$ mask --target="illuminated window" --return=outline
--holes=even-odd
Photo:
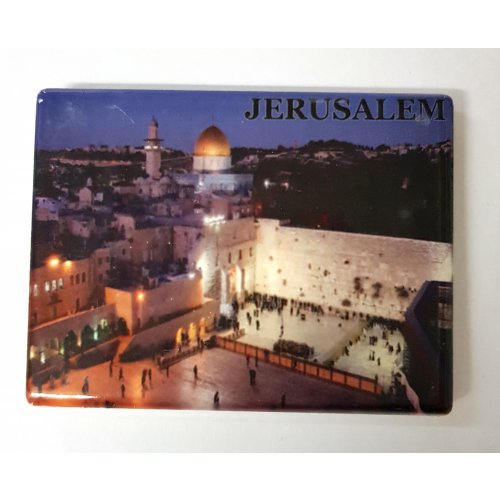
[[[86,281],[86,274],[84,271],[82,274],[82,283],[85,283]]]
[[[57,288],[57,282],[54,278],[54,280],[52,280],[52,291],[56,290]]]
[[[49,281],[45,281],[44,285],[44,289],[46,292],[50,292],[50,283]]]
[[[80,282],[80,274],[76,274],[75,278],[75,282],[77,286]]]
[[[38,286],[39,285],[35,284],[33,286],[33,294],[34,296],[38,296]]]
[[[58,283],[58,285],[60,289],[63,288],[63,278],[59,278]]]

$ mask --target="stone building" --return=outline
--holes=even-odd
[[[52,321],[88,308],[97,306],[103,303],[103,286],[110,267],[110,256],[108,248],[101,248],[96,250],[87,258],[76,260],[67,260],[55,255],[48,258],[43,266],[37,267],[31,271],[30,288],[30,325],[34,326],[45,322]]]
[[[255,275],[255,250],[256,242],[254,219],[248,218],[226,221],[222,217],[214,216],[206,216],[191,221],[188,226],[187,220],[184,225],[175,225],[173,229],[174,253],[175,258],[186,258],[188,262],[188,268],[194,270],[200,270],[203,278],[203,289],[204,295],[219,300],[223,306],[230,304],[234,297],[241,298],[244,291],[253,291]]]

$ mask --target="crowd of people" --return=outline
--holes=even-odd
[[[404,340],[400,330],[388,329],[386,325],[374,323],[364,328],[363,333],[349,342],[349,346],[345,347],[340,357],[334,361],[333,366],[343,370],[350,371],[354,365],[358,374],[373,378],[382,385],[385,391],[390,393],[397,385],[396,375],[403,359]]]
[[[259,315],[255,313],[255,311],[260,312],[266,311],[271,312],[276,311],[281,315],[286,307],[290,306],[290,315],[299,315],[311,312],[322,316],[324,313],[322,306],[310,302],[284,298],[276,295],[262,294],[258,292],[255,292],[250,294],[246,294],[244,304],[250,303],[254,305],[254,315]]]

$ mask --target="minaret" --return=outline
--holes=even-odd
[[[146,171],[149,177],[156,180],[160,178],[161,154],[161,139],[158,138],[158,123],[153,116],[148,128],[148,136],[145,140],[145,144],[144,148],[146,157],[146,163],[145,165]]]

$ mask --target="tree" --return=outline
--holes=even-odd
[[[124,336],[128,335],[129,331],[126,321],[123,317],[120,317],[117,322],[117,330],[119,335]]]
[[[86,324],[83,329],[81,334],[81,338],[82,350],[86,350],[90,348],[94,345],[95,341],[94,340],[94,331],[90,325]]]
[[[66,359],[70,357],[72,353],[73,354],[76,353],[78,349],[77,342],[77,337],[74,331],[70,330],[65,337],[63,342],[64,348],[64,355]]]

